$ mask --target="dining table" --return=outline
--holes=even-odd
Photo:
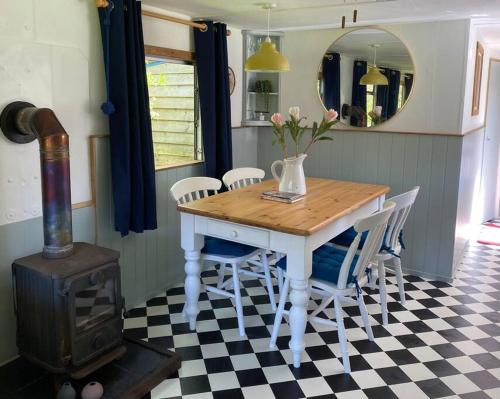
[[[187,203],[178,205],[177,209],[181,214],[181,245],[185,255],[185,303],[184,312],[191,330],[196,330],[196,320],[200,310],[198,304],[201,286],[200,276],[202,268],[200,262],[201,250],[204,245],[204,235],[241,243],[272,251],[286,256],[286,273],[290,279],[290,303],[289,320],[291,335],[289,346],[293,356],[293,365],[300,368],[301,356],[305,348],[304,336],[307,322],[307,308],[309,299],[308,282],[312,269],[313,251],[354,225],[357,220],[382,209],[385,196],[390,190],[389,186],[383,185],[309,177],[306,181],[307,192],[302,200],[292,203],[285,203],[261,198],[261,193],[278,189],[277,180],[270,180],[210,196]]]

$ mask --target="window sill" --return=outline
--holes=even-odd
[[[198,164],[202,164],[205,162],[202,160],[193,160],[195,161],[191,161],[183,163],[169,165],[165,166],[157,167],[155,168],[155,172],[179,168],[187,166],[198,165]]]

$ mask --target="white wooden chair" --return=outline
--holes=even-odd
[[[383,325],[388,325],[387,295],[385,274],[387,269],[395,274],[400,298],[400,303],[405,306],[405,294],[402,269],[401,265],[400,254],[404,246],[402,236],[403,228],[412,207],[418,194],[420,187],[416,186],[409,191],[393,197],[387,200],[395,203],[395,207],[388,224],[387,231],[385,232],[383,242],[379,252],[376,257],[377,261],[377,268],[374,268],[375,275],[371,277],[370,286],[376,288],[377,275],[379,283],[378,286],[379,290]],[[345,232],[333,239],[332,243],[338,246],[346,247],[350,245],[356,234],[351,228]],[[386,263],[391,260],[391,263]]]
[[[263,274],[250,272],[255,276],[270,281],[270,277],[269,266],[267,260],[266,251],[252,246],[207,236],[205,238],[205,245],[201,252],[201,262],[211,261],[220,264],[219,273],[219,279],[217,287],[205,286],[206,291],[215,293],[228,298],[234,298],[237,315],[240,336],[244,336],[244,321],[240,289],[240,281],[239,276],[242,272],[241,265],[245,263],[256,256],[260,256],[263,270]],[[220,190],[222,183],[217,179],[206,177],[191,177],[179,181],[172,186],[170,190],[172,196],[178,204],[183,204],[209,196],[211,193],[215,194]],[[232,270],[232,278],[223,283],[223,275],[226,264],[230,265]],[[274,311],[276,306],[272,285],[269,296]],[[234,294],[224,290],[232,283],[234,290]]]
[[[265,171],[259,168],[247,167],[242,167],[233,169],[225,173],[222,179],[225,185],[229,191],[240,188],[246,187],[253,184],[260,183],[265,176]],[[275,268],[276,276],[280,293],[283,283],[283,272],[281,268]],[[268,258],[268,264],[278,260],[282,257],[280,254],[272,253]],[[262,267],[262,263],[256,260],[250,260],[248,263],[254,266]],[[269,291],[272,290],[272,281],[265,281]],[[276,311],[275,302],[271,302],[274,311]]]
[[[308,321],[337,327],[344,368],[346,373],[350,373],[350,365],[342,309],[342,303],[357,303],[360,311],[369,340],[373,342],[374,338],[363,297],[362,287],[368,283],[366,272],[368,265],[372,262],[380,247],[387,224],[395,206],[394,202],[386,201],[382,210],[368,217],[358,220],[354,226],[356,236],[348,250],[329,245],[323,245],[313,252],[312,274],[309,280],[309,292],[322,296],[322,302],[308,317]],[[270,344],[271,349],[275,345],[283,315],[288,313],[284,308],[287,298],[291,279],[287,276],[284,283],[273,328]],[[333,301],[334,303],[335,321],[319,317],[317,316]],[[367,234],[363,248],[358,252],[359,245],[363,233]],[[286,257],[277,262],[279,267],[286,268]],[[351,299],[355,296],[356,300]]]
[[[228,190],[232,191],[231,190],[248,186],[249,185],[261,182],[265,175],[265,171],[261,169],[248,167],[243,167],[241,168],[236,168],[226,172],[222,178],[223,181]]]

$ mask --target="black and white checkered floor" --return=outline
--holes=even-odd
[[[196,333],[191,332],[181,313],[184,301],[184,287],[170,289],[166,296],[156,297],[143,306],[130,311],[125,323],[128,335],[172,348],[184,358],[178,374],[160,384],[152,393],[152,399],[169,398],[291,399],[298,398],[462,398],[467,399],[500,398],[500,248],[476,244],[468,248],[452,285],[407,275],[405,285],[407,300],[405,308],[399,304],[395,277],[388,276],[389,309],[390,313],[389,326],[382,327],[377,292],[368,290],[365,297],[375,336],[374,343],[367,340],[357,307],[344,307],[352,371],[350,375],[344,374],[340,358],[337,333],[329,327],[308,324],[305,338],[307,346],[300,369],[294,369],[291,363],[288,324],[282,324],[276,350],[270,350],[268,346],[274,317],[262,281],[251,279],[244,280],[242,291],[247,337],[243,339],[238,336],[236,313],[230,300],[202,292],[200,299],[200,311]],[[203,273],[204,283],[216,284],[216,273],[210,270]]]

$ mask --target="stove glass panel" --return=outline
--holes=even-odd
[[[115,293],[115,278],[110,278],[102,282],[97,283],[83,290],[76,292],[75,297],[75,310],[76,316],[75,321],[77,334],[89,329],[111,318],[116,314]]]

